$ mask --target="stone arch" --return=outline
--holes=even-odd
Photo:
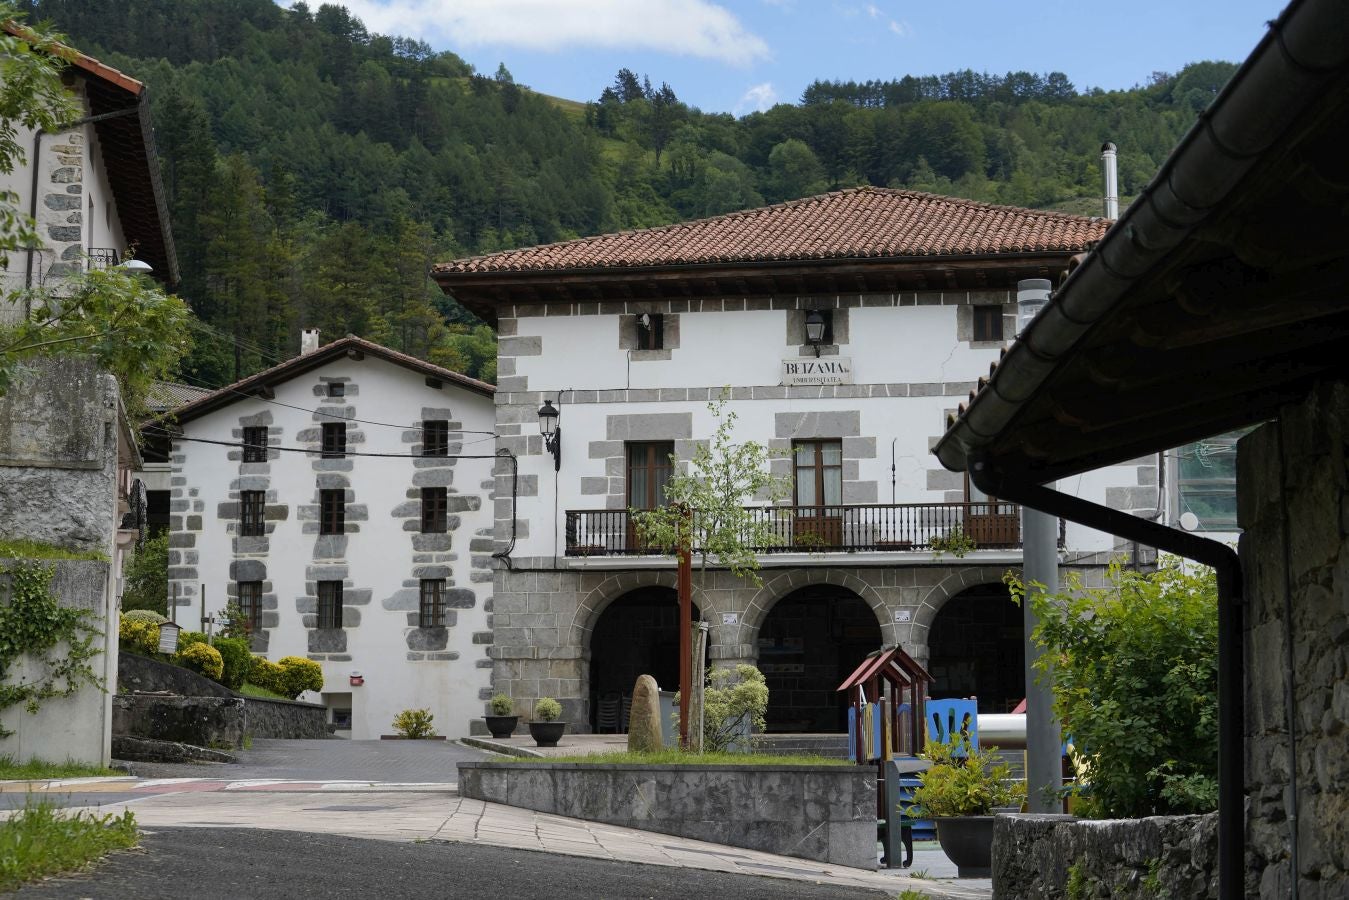
[[[618,599],[634,590],[646,587],[661,587],[676,588],[676,573],[672,570],[631,571],[612,574],[582,597],[566,633],[566,645],[580,649],[583,660],[590,658],[590,638],[596,623],[607,607]]]
[[[740,643],[755,647],[763,621],[776,603],[799,589],[815,585],[825,584],[849,590],[866,604],[877,618],[883,640],[887,645],[893,641],[893,623],[889,621],[888,607],[874,588],[857,577],[835,570],[820,568],[789,570],[764,581],[763,585],[751,598],[741,618]]]

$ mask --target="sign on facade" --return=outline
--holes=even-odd
[[[783,360],[781,383],[786,386],[799,385],[829,385],[853,383],[853,368],[851,358],[838,357],[820,358],[803,357]]]
[[[735,625],[739,624],[739,617],[737,612],[730,612],[728,613],[722,613],[722,625]]]

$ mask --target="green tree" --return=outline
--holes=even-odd
[[[168,580],[167,576],[168,556],[168,534],[166,532],[155,537],[146,539],[135,552],[124,573],[125,589],[122,598],[122,611],[149,610],[167,616]]]
[[[1170,560],[1151,573],[1140,573],[1112,563],[1105,588],[1085,588],[1077,572],[1070,572],[1062,591],[1052,595],[1029,590],[1012,574],[1007,577],[1014,597],[1029,599],[1040,623],[1032,638],[1048,651],[1041,657],[1041,677],[1052,670],[1054,708],[1074,746],[1073,753],[1089,786],[1083,797],[1089,814],[1108,817],[1133,817],[1210,811],[1217,803],[1217,595],[1215,572]]]
[[[769,155],[769,174],[765,191],[766,199],[772,202],[793,199],[812,195],[827,190],[823,169],[814,153],[804,141],[793,138],[774,146]]]

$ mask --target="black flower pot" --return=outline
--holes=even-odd
[[[558,741],[565,731],[567,723],[563,721],[553,721],[549,722],[529,722],[529,730],[538,747],[554,747],[558,745]]]
[[[518,716],[497,716],[489,715],[484,717],[488,730],[493,738],[509,738],[513,733],[518,721]]]
[[[960,878],[985,878],[991,876],[993,831],[995,815],[981,816],[964,816],[934,819],[939,842],[944,853],[957,867]]]

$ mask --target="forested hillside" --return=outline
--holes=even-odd
[[[37,0],[28,4],[30,19],[50,21],[79,48],[149,83],[184,281],[180,289],[203,322],[186,378],[200,384],[219,385],[294,354],[300,327],[320,327],[328,339],[352,332],[478,377],[495,378],[495,336],[437,291],[425,276],[429,263],[463,255],[716,214],[857,184],[901,186],[1009,204],[1098,213],[1099,147],[1107,139],[1120,147],[1121,191],[1135,194],[1233,70],[1229,63],[1198,63],[1174,75],[1155,73],[1134,91],[1079,93],[1062,73],[993,76],[971,72],[863,83],[816,82],[794,103],[744,117],[700,112],[679,101],[676,88],[624,68],[587,103],[546,97],[514,83],[505,63],[491,76],[477,73],[459,57],[414,40],[372,34],[341,6],[295,4],[288,11],[266,0]]]

